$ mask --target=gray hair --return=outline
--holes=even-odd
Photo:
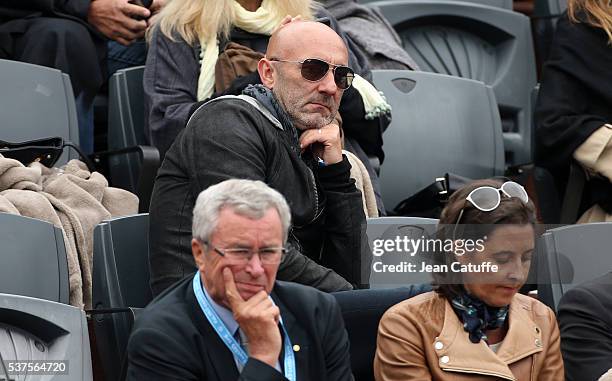
[[[286,242],[291,222],[291,216],[289,207],[284,197],[277,191],[271,188],[263,182],[243,179],[230,179],[211,186],[199,194],[193,212],[192,234],[194,238],[202,242],[208,241],[211,235],[217,227],[219,214],[223,208],[228,207],[237,214],[243,216],[254,219],[260,219],[269,209],[274,208],[278,212],[281,222],[283,233],[283,241]]]

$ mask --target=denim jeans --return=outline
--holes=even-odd
[[[147,52],[147,45],[145,39],[134,41],[130,46],[124,46],[114,41],[109,41],[107,45],[108,53],[107,59],[108,77],[109,78],[118,70],[136,66],[144,65],[146,60]]]

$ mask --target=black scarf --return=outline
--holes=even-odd
[[[488,340],[485,331],[502,327],[505,323],[509,310],[509,306],[499,307],[493,307],[489,306],[479,299],[465,292],[463,294],[456,297],[451,300],[451,305],[458,316],[463,323],[464,330],[469,333],[469,338],[472,343],[478,343],[481,339]]]
[[[284,134],[284,138],[288,140],[291,145],[296,148],[297,152],[300,152],[299,139],[300,132],[294,125],[290,117],[283,108],[278,101],[271,90],[260,84],[246,86],[242,93],[254,98],[262,104],[273,115],[277,118],[283,127]],[[311,169],[315,168],[317,163],[310,150],[306,150],[303,154],[300,155],[302,159]]]
[[[243,94],[254,98],[262,104],[278,119],[292,144],[299,147],[299,138],[297,129],[294,126],[289,116],[278,102],[271,90],[260,84],[247,86],[243,91]]]

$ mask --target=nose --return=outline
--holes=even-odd
[[[527,275],[529,271],[529,264],[523,263],[521,259],[517,257],[517,259],[507,264],[508,268],[507,273],[507,277],[509,281],[515,284],[523,284],[526,280]]]
[[[337,92],[339,90],[335,82],[334,77],[334,71],[330,69],[327,72],[324,77],[320,80],[318,88],[319,92],[326,94],[330,96],[334,96]]]
[[[264,268],[260,259],[259,254],[255,253],[249,260],[245,268],[245,271],[253,277],[258,277],[264,273]]]

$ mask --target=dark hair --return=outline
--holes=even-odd
[[[525,204],[518,198],[501,197],[500,205],[494,210],[487,212],[481,211],[465,199],[476,188],[486,186],[500,188],[504,181],[497,179],[485,179],[472,182],[452,194],[441,213],[437,235],[438,240],[453,239],[476,239],[481,238],[485,235],[491,235],[497,227],[493,225],[508,224],[524,225],[529,224],[535,227],[537,220],[534,203],[530,200]],[[453,272],[432,272],[434,290],[449,300],[464,292],[461,274]],[[443,252],[432,255],[432,261],[436,264],[444,264],[449,266],[455,259],[454,253]],[[461,222],[454,229],[462,209]]]

